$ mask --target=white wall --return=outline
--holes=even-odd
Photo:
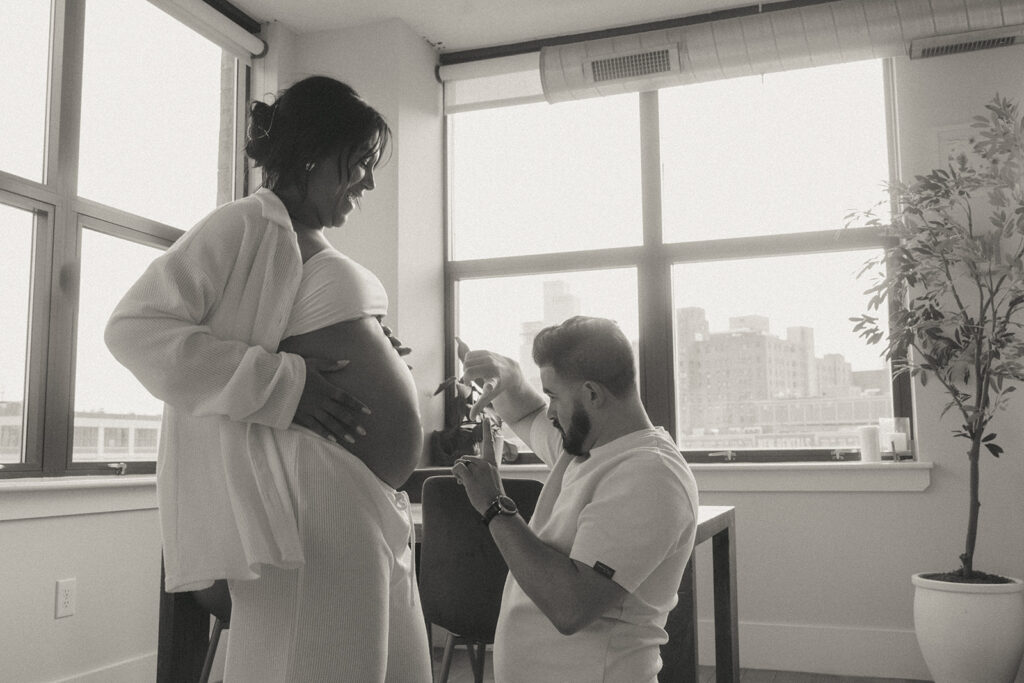
[[[135,683],[155,680],[159,601],[160,543],[152,476],[124,478],[116,488],[69,488],[70,481],[56,483],[4,482],[0,491],[0,664],[0,680],[13,683],[74,680],[83,683]],[[55,584],[58,579],[76,578],[77,604],[74,616],[54,619]]]
[[[934,463],[929,489],[922,492],[771,492],[703,491],[701,503],[736,506],[741,662],[744,667],[883,677],[929,678],[914,638],[911,573],[955,569],[963,546],[968,510],[966,441],[950,436],[958,424],[951,412],[944,421],[937,420],[946,400],[933,384],[915,389],[920,458]],[[1024,48],[1015,47],[921,61],[897,60],[895,70],[902,178],[911,179],[938,164],[938,132],[968,125],[997,91],[1024,104]],[[975,568],[1024,578],[1024,412],[1024,398],[1018,397],[1010,413],[1003,414],[994,426],[1007,453],[997,460],[984,454],[981,471],[981,518]],[[701,589],[702,659],[711,664],[709,549],[700,549],[698,571]]]

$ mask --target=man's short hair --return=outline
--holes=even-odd
[[[622,398],[635,386],[636,371],[632,346],[616,323],[608,319],[585,316],[574,316],[557,325],[544,328],[535,337],[532,350],[533,361],[539,366],[551,366],[561,378],[571,381],[594,381],[604,385],[615,397]]]

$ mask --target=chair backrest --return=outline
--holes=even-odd
[[[507,566],[479,515],[470,503],[463,487],[451,476],[432,476],[424,482],[422,499],[423,531],[420,555],[420,596],[426,621],[472,641],[492,644],[507,570]],[[539,481],[528,479],[503,479],[504,490],[517,504],[523,517],[528,520],[532,516],[542,485]]]
[[[432,476],[451,476],[451,467],[427,467],[425,468],[418,468],[414,470],[407,480],[398,490],[407,492],[411,503],[420,503],[422,500],[422,487],[426,479]]]

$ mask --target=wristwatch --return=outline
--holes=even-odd
[[[505,495],[498,495],[483,514],[482,521],[487,526],[496,515],[506,515],[513,516],[518,514],[518,509],[514,500]]]

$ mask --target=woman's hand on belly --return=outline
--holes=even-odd
[[[331,383],[327,378],[330,373],[341,372],[350,362],[346,360],[337,361],[314,358],[304,358],[306,373],[305,385],[297,407],[293,422],[313,431],[323,437],[336,442],[340,440],[350,444],[355,443],[357,435],[364,437],[366,433],[359,420],[365,418],[371,410],[360,401]]]
[[[423,438],[415,386],[410,372],[376,318],[363,318],[337,324],[283,341],[279,350],[293,352],[308,357],[350,360],[344,371],[327,375],[326,380],[345,396],[356,396],[370,410],[370,414],[359,416],[358,424],[365,428],[365,433],[342,445],[360,459],[380,478],[393,487],[401,486],[416,466],[422,450]]]

